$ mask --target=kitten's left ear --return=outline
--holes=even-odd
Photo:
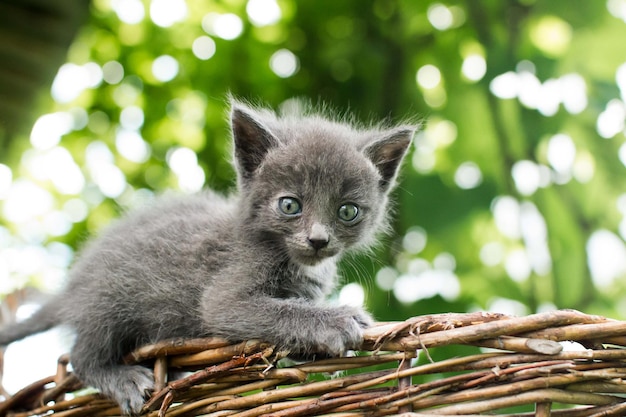
[[[398,172],[400,164],[406,154],[416,129],[412,127],[402,127],[385,132],[382,138],[375,139],[364,147],[363,151],[367,157],[371,160],[378,170],[381,176],[380,185],[381,189],[385,192],[389,191],[393,184]]]

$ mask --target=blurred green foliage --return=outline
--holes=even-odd
[[[356,114],[357,120],[422,120],[424,125],[409,156],[396,195],[395,235],[383,241],[376,260],[361,258],[346,261],[345,280],[365,286],[367,307],[381,320],[397,320],[424,313],[486,309],[522,314],[553,308],[570,308],[626,319],[626,149],[624,133],[626,86],[625,1],[448,1],[372,0],[316,1],[272,0],[93,0],[90,19],[75,40],[30,136],[14,136],[0,159],[0,205],[3,215],[0,230],[0,292],[7,294],[24,284],[51,288],[61,281],[74,249],[121,212],[166,189],[196,190],[202,185],[225,191],[233,186],[227,119],[227,93],[278,107],[296,96]],[[340,296],[359,301],[358,286]]]

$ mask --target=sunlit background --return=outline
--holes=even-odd
[[[570,3],[536,0],[485,3],[474,1],[335,1],[299,2],[292,0],[92,0],[89,20],[82,26],[38,109],[39,114],[27,134],[14,134],[0,157],[0,297],[16,297],[23,288],[34,288],[33,294],[56,292],[64,283],[66,272],[82,242],[124,212],[145,203],[166,190],[194,193],[206,186],[226,191],[235,183],[229,161],[227,93],[279,107],[297,96],[357,114],[357,119],[422,120],[424,129],[416,135],[396,196],[395,234],[380,245],[378,260],[356,258],[346,261],[344,285],[335,296],[342,304],[365,305],[382,321],[435,312],[487,310],[521,315],[558,308],[572,308],[626,320],[626,47],[626,0]],[[70,336],[62,331],[11,345],[6,352],[4,386],[11,392],[55,370],[55,358],[68,347]],[[26,317],[43,297],[35,296],[16,310],[16,318]],[[46,352],[20,360],[20,354],[44,346]]]

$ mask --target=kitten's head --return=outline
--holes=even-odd
[[[297,264],[315,265],[327,258],[336,257],[349,250],[367,247],[373,243],[377,234],[386,227],[388,193],[393,187],[400,164],[410,144],[415,127],[405,126],[388,129],[357,129],[349,124],[333,121],[318,115],[295,115],[279,117],[272,112],[233,102],[231,112],[235,160],[243,207],[245,232],[259,244],[268,244]]]

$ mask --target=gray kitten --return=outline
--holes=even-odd
[[[139,413],[154,380],[149,368],[121,364],[123,356],[136,347],[164,339],[182,337],[221,336],[233,341],[262,339],[299,355],[317,354],[335,356],[358,347],[362,339],[362,329],[371,323],[371,317],[360,308],[325,305],[324,300],[337,284],[337,262],[344,253],[369,248],[386,225],[388,195],[416,127],[408,126],[363,129],[313,113],[282,116],[233,101],[231,114],[235,164],[238,178],[238,193],[227,198],[208,191],[194,196],[161,198],[158,202],[117,222],[84,249],[70,271],[67,289],[23,322],[6,327],[0,331],[0,346],[59,324],[66,324],[77,333],[70,360],[76,373],[84,382],[116,400],[125,414]]]

